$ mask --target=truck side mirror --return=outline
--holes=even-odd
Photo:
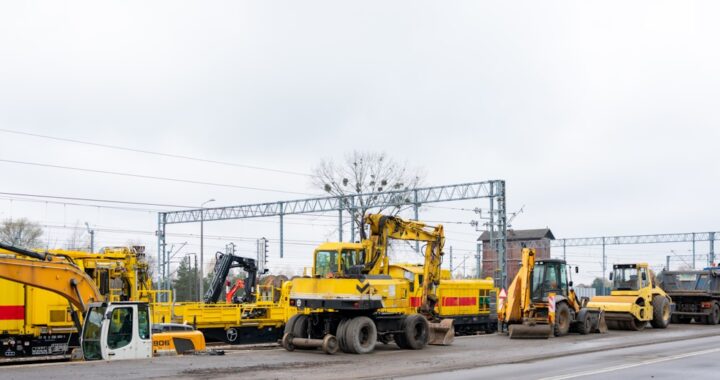
[[[647,275],[644,271],[643,273],[642,271],[641,276],[642,281],[647,281]]]
[[[575,266],[575,273],[578,274],[579,272],[579,267],[577,266]]]
[[[612,271],[609,275],[609,280],[612,281],[613,279],[613,273]]]
[[[568,285],[569,287],[573,287],[573,281],[569,281]]]

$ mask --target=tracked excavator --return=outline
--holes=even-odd
[[[205,349],[205,339],[200,331],[175,331],[153,334],[151,326],[151,314],[149,304],[145,302],[106,302],[91,277],[75,265],[66,257],[45,253],[39,253],[0,243],[1,248],[29,258],[0,257],[0,278],[47,290],[62,296],[68,300],[72,318],[81,336],[82,357],[86,360],[115,360],[148,358],[154,355],[163,355],[173,353],[197,352]],[[72,306],[84,313],[83,321]]]
[[[558,336],[566,335],[569,331],[582,334],[607,332],[602,310],[585,308],[586,299],[578,300],[572,287],[572,281],[568,281],[567,263],[563,260],[553,259],[536,260],[536,249],[522,248],[522,265],[508,289],[506,302],[498,305],[498,319],[503,331],[508,331],[510,339],[547,339],[553,335]]]

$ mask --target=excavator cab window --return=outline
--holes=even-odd
[[[362,254],[364,253],[364,249],[359,251],[354,249],[343,249],[341,253],[341,267],[343,273],[347,273],[351,267],[358,265],[362,265],[363,263],[362,258],[363,260]]]
[[[315,276],[324,277],[328,275],[328,273],[334,273],[338,272],[338,263],[337,256],[338,252],[329,250],[321,250],[316,252],[315,259],[315,265],[314,274]]]
[[[101,345],[101,339],[102,323],[105,316],[106,307],[93,307],[87,313],[83,327],[82,336],[82,350],[85,360],[102,360]]]
[[[120,307],[112,310],[112,316],[110,320],[110,325],[107,340],[108,348],[112,349],[116,349],[129,345],[132,339],[133,325],[133,317],[132,308],[128,307]]]

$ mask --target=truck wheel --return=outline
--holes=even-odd
[[[647,323],[646,321],[641,321],[633,317],[628,321],[625,321],[625,326],[627,330],[636,331],[640,331],[644,329]]]
[[[345,331],[345,343],[349,353],[366,354],[373,351],[377,340],[377,330],[373,321],[369,318],[364,316],[360,316],[349,321]]]
[[[401,328],[402,331],[398,333],[393,334],[393,338],[397,346],[402,349],[408,349],[410,348],[405,337],[404,329],[406,317],[405,319],[404,317],[400,324]]]
[[[427,320],[423,315],[417,314],[413,314],[408,316],[403,323],[404,339],[407,344],[407,349],[412,349],[416,350],[424,348],[427,345],[429,336],[429,325]]]
[[[653,317],[651,321],[651,325],[655,328],[666,328],[670,322],[670,317],[671,313],[670,308],[670,304],[667,298],[656,294],[652,301],[653,311]]]
[[[556,313],[555,320],[556,318],[555,329],[555,336],[562,336],[566,335],[569,331],[570,327],[570,311],[568,306],[566,302],[562,302],[556,305]]]
[[[337,328],[336,333],[335,335],[338,341],[338,345],[340,349],[344,352],[348,353],[349,352],[346,344],[345,337],[345,333],[348,323],[352,320],[346,318],[341,320]]]
[[[707,324],[712,325],[717,325],[720,321],[720,307],[718,303],[714,303],[710,313],[706,318]]]

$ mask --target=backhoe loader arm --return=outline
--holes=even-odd
[[[44,259],[52,261],[40,261],[7,257],[0,257],[0,278],[20,283],[53,292],[62,296],[78,309],[85,313],[87,304],[101,300],[102,296],[91,278],[76,266],[59,258],[52,259],[52,255],[46,255]],[[0,243],[0,248],[18,253],[16,247],[8,246]]]

